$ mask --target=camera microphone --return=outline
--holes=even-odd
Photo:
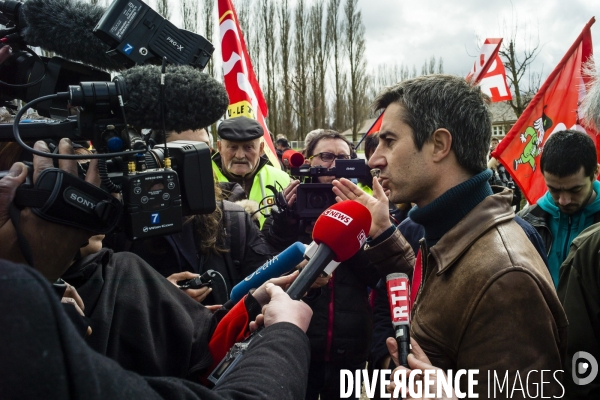
[[[229,104],[229,99],[224,86],[219,82],[209,75],[189,66],[171,66],[166,67],[164,98],[165,128],[167,132],[174,131],[179,132],[204,128],[219,120],[225,113]],[[121,72],[117,80],[123,80],[127,90],[125,109],[128,123],[139,129],[146,128],[156,130],[162,130],[160,87],[161,77],[161,67],[152,65],[136,66]]]
[[[291,149],[283,152],[282,156],[282,160],[285,166],[289,168],[297,168],[303,165],[305,161],[304,157],[301,153]]]
[[[93,28],[100,20],[105,12],[104,8],[83,2],[70,0],[29,0],[20,7],[19,14],[20,18],[19,25],[25,20],[24,26],[17,26],[21,35],[27,44],[54,52],[60,56],[74,61],[78,61],[95,67],[107,70],[121,70],[125,67],[105,53],[110,50],[110,46],[94,35]]]

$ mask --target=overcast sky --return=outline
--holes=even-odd
[[[405,0],[358,0],[359,7],[362,12],[366,38],[366,53],[369,71],[384,63],[408,65],[411,71],[414,64],[419,74],[424,61],[434,56],[443,58],[445,73],[466,76],[478,54],[478,47],[486,37],[509,37],[515,25],[517,26],[517,49],[522,52],[526,44],[535,45],[539,42],[540,52],[532,67],[534,72],[542,73],[544,78],[550,73],[574,41],[590,18],[600,11],[600,0]],[[600,58],[600,21],[592,25],[592,37],[595,42],[594,49]],[[171,19],[174,24],[180,25],[179,1],[171,0],[173,15]],[[220,62],[220,45],[215,34],[215,60]],[[290,5],[295,6],[297,0],[290,0]],[[308,6],[316,0],[306,0]],[[254,2],[258,0],[235,0]],[[342,0],[342,7],[346,0]]]
[[[506,41],[510,34],[512,25],[517,22],[518,46],[523,46],[527,35],[531,44],[537,43],[538,35],[541,50],[533,68],[546,77],[560,60],[592,16],[600,10],[600,0],[452,0],[359,0],[366,32],[366,51],[370,67],[382,63],[404,63],[411,66],[415,63],[419,72],[424,61],[432,56],[443,57],[445,72],[465,76],[473,65],[474,57],[478,54],[476,37],[504,37]],[[600,21],[591,26],[595,52],[600,56]]]

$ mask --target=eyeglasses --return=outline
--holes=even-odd
[[[326,162],[330,162],[336,159],[348,160],[352,157],[351,156],[346,154],[341,154],[337,155],[333,153],[327,152],[322,152],[314,155],[308,158],[310,160],[315,157],[319,157],[322,161]]]

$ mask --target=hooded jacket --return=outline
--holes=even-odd
[[[600,216],[600,182],[596,181],[593,184],[593,189],[596,194],[595,200],[574,214],[568,215],[560,211],[549,192],[539,199],[536,206],[531,207],[523,211],[520,216],[535,227],[544,239],[548,256],[548,267],[555,287],[558,287],[559,273],[560,267],[567,257],[571,243],[582,231],[596,222]],[[542,212],[534,209],[539,208]]]

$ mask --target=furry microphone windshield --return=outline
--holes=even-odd
[[[223,85],[209,75],[188,66],[167,66],[165,80],[165,127],[168,132],[173,131],[180,132],[204,128],[215,122],[224,115],[229,104],[229,98]],[[161,67],[149,65],[147,66],[137,66],[125,71],[120,74],[126,85],[126,102],[125,107],[128,123],[140,129],[144,128],[163,130],[160,106],[161,106]]]
[[[78,1],[68,0],[29,0],[22,5],[22,13],[28,25],[20,32],[27,44],[40,47],[68,59],[81,62],[101,69],[118,71],[125,68],[105,53],[111,48],[92,33],[93,29],[105,12],[104,8]]]

